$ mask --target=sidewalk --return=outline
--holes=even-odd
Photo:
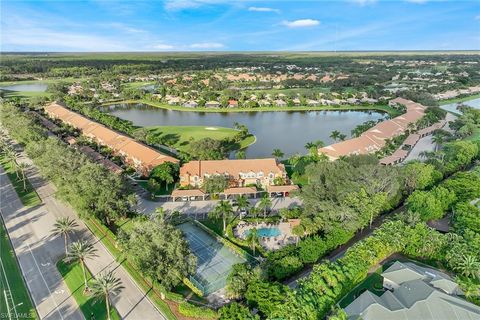
[[[123,267],[117,263],[105,247],[88,229],[71,208],[60,202],[54,197],[55,191],[54,186],[40,177],[36,168],[32,166],[27,173],[29,179],[44,203],[40,206],[35,208],[25,208],[21,205],[14,191],[5,174],[2,174],[2,213],[24,272],[32,275],[27,278],[27,282],[34,298],[35,304],[42,318],[52,315],[50,319],[84,319],[56,269],[55,262],[64,255],[63,239],[57,237],[52,239],[50,232],[57,217],[68,216],[76,220],[79,226],[72,240],[82,239],[92,242],[97,250],[98,257],[86,261],[86,265],[94,275],[107,270],[113,270],[116,277],[120,278],[124,288],[119,296],[112,297],[112,304],[117,310],[122,319],[140,319],[145,320],[165,318],[150,301],[130,277]],[[28,253],[33,251],[33,259],[28,257]],[[31,163],[30,159],[26,158],[25,162]],[[17,198],[17,201],[12,201],[11,198]],[[41,285],[42,278],[45,283]],[[35,280],[35,284],[31,284]]]

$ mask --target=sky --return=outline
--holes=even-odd
[[[1,0],[0,5],[1,51],[35,52],[130,51],[313,51],[402,50],[480,50],[480,1],[402,0],[271,1],[225,0],[137,0],[43,1]]]

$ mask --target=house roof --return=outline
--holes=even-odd
[[[206,173],[207,175],[220,174],[228,174],[235,177],[240,175],[240,173],[244,173],[255,172],[255,173],[262,172],[265,174],[272,173],[284,172],[284,166],[277,163],[276,159],[272,158],[267,158],[265,159],[247,159],[225,160],[213,160],[191,161],[183,165],[180,169],[180,175],[184,175],[188,174],[194,176],[198,176],[203,177]]]
[[[391,101],[403,104],[405,105],[407,110],[406,113],[393,119],[383,121],[379,123],[365,132],[359,137],[347,140],[324,147],[318,149],[319,153],[325,154],[331,158],[336,159],[342,156],[354,154],[368,154],[379,150],[386,144],[385,140],[390,139],[403,133],[407,129],[409,124],[418,121],[424,114],[425,107],[415,102],[400,98],[398,98]]]
[[[480,319],[480,307],[447,292],[454,292],[452,283],[456,285],[453,281],[439,276],[444,274],[435,269],[425,268],[413,263],[405,263],[397,262],[385,271],[388,274],[394,274],[397,276],[403,274],[406,278],[400,278],[401,285],[392,291],[388,291],[378,296],[369,291],[363,293],[349,305],[344,309],[350,319],[354,319],[375,320],[379,319],[400,320],[467,320]],[[426,278],[405,280],[419,274],[419,270],[424,270]],[[431,280],[431,275],[435,275],[434,280]],[[409,273],[405,272],[406,269],[411,269]],[[441,290],[437,290],[441,286]]]
[[[173,190],[171,195],[174,197],[193,196],[202,196],[206,194],[201,190],[197,189],[188,189],[186,190],[177,189]]]
[[[70,110],[55,102],[45,106],[45,111],[53,117],[57,118],[70,124],[76,128],[81,130],[83,134],[91,137],[103,144],[117,151],[124,153],[127,157],[136,159],[142,163],[142,165],[155,166],[167,161],[176,163],[178,160],[155,150],[125,135],[108,128]]]
[[[270,192],[291,192],[299,189],[297,185],[287,185],[277,186],[273,185],[271,186],[267,186],[267,191]]]
[[[229,188],[225,189],[223,193],[227,195],[238,194],[250,194],[258,192],[256,191],[258,190],[254,187],[239,187],[237,188]]]

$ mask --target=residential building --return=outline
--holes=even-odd
[[[227,160],[213,160],[191,161],[183,165],[180,169],[180,182],[181,186],[190,186],[196,188],[201,188],[206,178],[217,175],[224,175],[229,181],[229,187],[243,187],[251,185],[258,185],[264,187],[274,185],[275,178],[282,178],[287,182],[287,176],[284,165],[279,163],[273,158],[265,159],[249,159]]]
[[[277,101],[276,99],[273,103],[274,106],[282,107],[286,107],[287,105],[288,104],[284,101],[279,99]]]
[[[410,262],[401,262],[397,261],[381,274],[383,278],[384,293],[379,295],[366,290],[344,309],[349,319],[378,320],[467,320],[480,320],[480,307],[473,304],[459,297],[463,292],[450,276],[433,268],[426,267]]]
[[[319,149],[319,153],[324,154],[331,160],[335,160],[342,156],[358,154],[366,154],[373,153],[380,150],[386,145],[386,140],[391,139],[404,133],[407,129],[414,128],[417,121],[423,117],[426,107],[412,101],[400,98],[397,98],[390,101],[389,105],[395,105],[400,104],[406,106],[406,113],[392,119],[383,121],[363,133],[358,137],[333,144]]]
[[[205,103],[205,107],[218,108],[220,105],[220,103],[216,101],[209,101]]]
[[[191,100],[186,102],[183,105],[184,107],[195,108],[199,105],[198,104],[196,101]]]
[[[114,154],[121,156],[126,163],[134,168],[141,174],[147,176],[153,168],[165,162],[179,163],[179,160],[164,154],[133,139],[123,134],[119,133],[70,110],[67,108],[55,102],[48,105],[44,108],[46,113],[52,118],[58,119],[81,131],[83,135],[92,139],[97,143],[111,148]]]

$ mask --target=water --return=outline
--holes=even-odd
[[[245,154],[249,158],[260,158],[271,157],[273,149],[279,148],[288,156],[298,153],[304,154],[308,152],[304,147],[307,142],[321,140],[328,144],[335,142],[329,136],[333,130],[338,130],[350,137],[350,131],[360,124],[368,120],[377,120],[383,118],[384,114],[376,112],[352,111],[309,111],[305,112],[299,111],[277,112],[218,112],[212,113],[177,111],[153,107],[144,104],[130,105],[117,104],[102,109],[120,118],[132,121],[136,126],[160,126],[164,125],[177,126],[208,126],[233,127],[235,122],[246,125],[250,131],[257,139],[256,143],[248,147]]]
[[[1,86],[0,89],[14,91],[38,92],[45,92],[48,86],[47,84],[43,83],[32,83],[30,84],[18,84],[6,86]]]
[[[461,113],[458,109],[457,111],[457,106],[462,105],[467,105],[472,107],[476,109],[480,109],[480,98],[476,98],[478,99],[474,99],[467,101],[459,103],[454,103],[441,106],[441,108],[447,111],[448,111],[459,114],[460,113]]]
[[[281,232],[279,228],[278,227],[264,228],[266,227],[262,228],[258,228],[257,231],[257,236],[260,237],[276,237],[281,235]],[[246,230],[244,234],[245,239],[249,234],[250,234],[251,230]]]

